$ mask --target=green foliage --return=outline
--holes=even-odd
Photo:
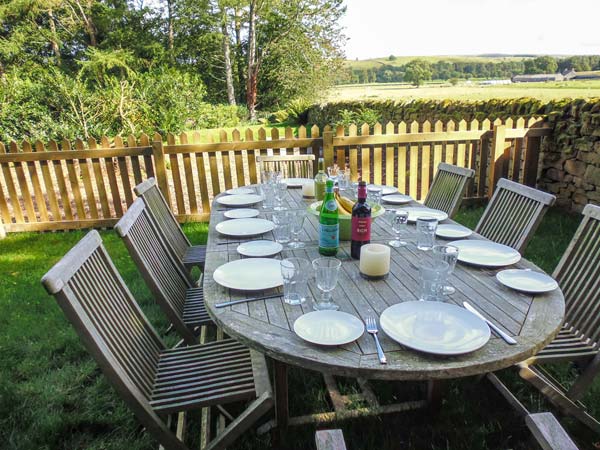
[[[371,126],[380,121],[380,113],[374,109],[362,106],[356,110],[343,109],[339,111],[339,120],[334,125],[339,125],[348,126],[352,124],[361,125],[365,123]]]
[[[458,85],[459,81],[459,79],[455,77],[449,79],[449,83],[453,86],[454,86]]]
[[[407,64],[405,68],[404,80],[411,83],[415,86],[420,86],[425,81],[431,79],[432,73],[430,64],[426,61],[415,59]]]
[[[524,63],[525,74],[545,74],[556,73],[558,69],[558,62],[555,57],[547,56],[542,56],[527,60]]]
[[[352,117],[362,110],[366,109],[376,112],[378,119],[381,123],[418,120],[441,121],[453,120],[458,121],[463,120],[470,121],[474,119],[481,120],[488,119],[492,121],[497,118],[520,117],[530,117],[549,114],[569,108],[572,104],[581,101],[566,99],[545,102],[538,99],[528,98],[518,99],[496,99],[481,101],[427,100],[399,101],[353,101],[333,102],[311,106],[307,113],[307,124],[315,124],[321,127],[328,124],[333,125]]]

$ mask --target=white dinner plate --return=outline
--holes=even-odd
[[[468,237],[472,234],[472,230],[468,228],[458,224],[439,224],[436,230],[436,235],[443,238],[450,239],[462,239]]]
[[[224,192],[227,194],[230,195],[237,195],[254,194],[255,192],[253,189],[244,187],[239,187],[237,188],[230,189]]]
[[[281,275],[280,260],[267,258],[250,258],[248,259],[241,259],[227,263],[219,267],[214,271],[213,276],[214,281],[224,287],[237,290],[250,291],[272,289],[280,286],[284,283]]]
[[[241,244],[237,247],[237,252],[244,256],[253,257],[266,257],[275,255],[279,253],[283,248],[281,244],[273,241],[267,240],[257,240],[255,241],[245,242]]]
[[[216,231],[223,235],[241,237],[259,235],[273,230],[274,226],[273,222],[265,219],[251,218],[244,218],[242,219],[234,219],[221,222],[215,226]]]
[[[397,187],[389,186],[372,184],[368,184],[370,185],[367,185],[367,189],[374,188],[378,188],[382,190],[382,195],[384,196],[397,193],[398,191]]]
[[[310,312],[299,317],[293,324],[294,331],[298,336],[307,341],[318,345],[333,346],[346,344],[354,341],[364,334],[364,325],[362,321],[353,315],[339,311],[324,310]]]
[[[391,306],[384,310],[380,318],[381,327],[386,334],[399,343],[405,346],[420,351],[440,355],[457,355],[472,352],[484,346],[490,338],[490,329],[485,322],[467,310],[452,304],[427,301],[410,301]]]
[[[245,208],[241,208],[237,209],[233,209],[225,212],[224,216],[230,219],[234,219],[251,218],[257,217],[259,215],[259,211],[257,209]]]
[[[387,203],[394,204],[405,204],[409,203],[413,200],[410,196],[402,194],[393,194],[391,195],[384,195],[382,198],[383,201]]]
[[[496,274],[496,277],[499,282],[510,288],[527,293],[543,293],[552,291],[558,288],[558,283],[551,277],[543,273],[528,270],[516,269],[506,269]]]
[[[406,211],[409,213],[408,222],[416,222],[417,218],[421,217],[426,218],[434,218],[438,220],[438,221],[442,221],[448,218],[448,214],[443,211],[424,207],[406,207],[401,210]]]
[[[227,206],[232,206],[236,207],[241,206],[246,206],[255,204],[263,200],[262,196],[255,194],[236,194],[232,195],[228,195],[219,197],[216,199],[217,203]]]
[[[453,241],[448,244],[459,248],[458,260],[465,263],[475,265],[487,267],[499,267],[511,265],[517,263],[521,258],[520,252],[508,246],[485,240],[459,240]]]
[[[286,184],[288,188],[300,188],[305,184],[310,182],[314,182],[314,180],[309,178],[286,178],[282,180]]]

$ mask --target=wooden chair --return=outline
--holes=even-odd
[[[190,271],[193,266],[198,266],[203,270],[206,257],[206,245],[200,245],[192,246],[188,239],[181,228],[158,186],[154,178],[150,178],[135,187],[134,190],[137,196],[142,198],[148,209],[164,236],[166,241],[182,264]]]
[[[525,418],[525,422],[535,439],[543,450],[577,450],[577,447],[552,413],[542,413],[528,414]],[[315,435],[316,446],[317,450],[346,450],[346,447],[342,431],[338,429],[332,430],[318,430]]]
[[[291,178],[295,177],[300,178],[313,178],[313,171],[315,159],[315,155],[311,154],[306,154],[302,155],[293,155],[259,156],[255,157],[261,172],[266,170],[271,171],[281,171],[284,178]]]
[[[477,233],[488,239],[511,247],[522,253],[527,245],[529,240],[537,228],[547,210],[555,201],[556,196],[504,179],[500,179],[492,198],[475,229]]]
[[[48,293],[54,296],[86,347],[112,385],[144,426],[165,449],[172,450],[188,450],[187,446],[167,425],[164,417],[173,413],[241,401],[252,401],[246,410],[230,423],[221,434],[211,441],[207,448],[211,450],[223,449],[272,407],[273,397],[264,357],[231,339],[204,344],[172,349],[167,348],[138,305],[113,264],[97,231],[91,231],[62,258],[41,280]]]
[[[194,285],[190,280],[184,268],[170,249],[165,240],[149,209],[141,198],[137,198],[113,229],[122,237],[127,248],[155,299],[177,331],[189,345],[197,342],[198,329],[202,326],[214,324],[210,318],[204,304],[203,288]]]
[[[424,205],[431,208],[441,210],[447,213],[449,217],[453,217],[459,208],[468,182],[475,174],[474,170],[456,166],[445,163],[440,163],[435,177],[428,193],[424,201]]]
[[[600,370],[600,206],[588,205],[583,210],[583,219],[570,244],[552,275],[558,282],[565,296],[566,308],[564,325],[555,339],[535,356],[519,365],[521,377],[539,389],[550,401],[566,413],[572,415],[596,431],[600,433],[600,423],[586,412],[580,401]],[[578,366],[580,374],[570,388],[564,388],[543,369],[535,366],[542,363],[572,361]]]

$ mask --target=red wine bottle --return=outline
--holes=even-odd
[[[371,207],[366,203],[367,191],[366,182],[360,181],[359,183],[357,196],[358,200],[354,205],[352,209],[352,213],[351,232],[352,236],[351,247],[351,256],[355,259],[360,259],[361,246],[370,242],[371,234]]]

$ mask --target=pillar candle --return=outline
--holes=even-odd
[[[302,185],[302,193],[304,197],[309,197],[311,198],[315,196],[314,182],[312,180],[308,182],[307,182]]]
[[[361,247],[359,269],[361,273],[369,277],[382,277],[388,274],[390,269],[390,249],[387,245],[372,243],[370,244],[366,244]]]

